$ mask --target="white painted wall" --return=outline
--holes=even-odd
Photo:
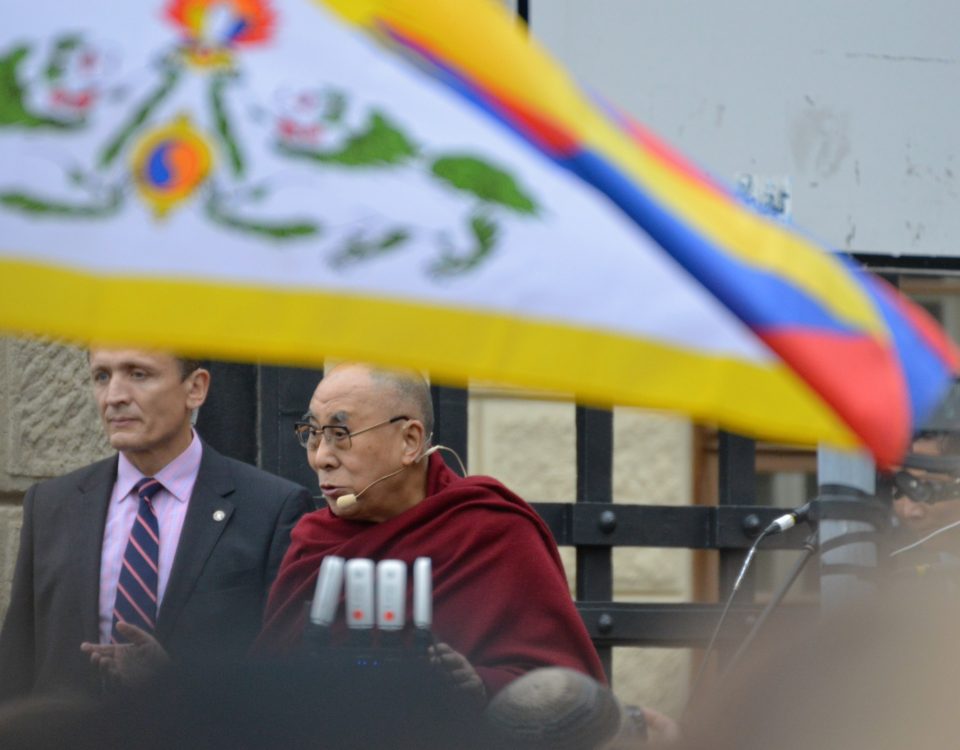
[[[828,245],[850,252],[960,256],[960,151],[958,145],[960,66],[956,29],[960,28],[960,4],[949,0],[765,0],[671,0],[529,0],[532,35],[545,45],[580,81],[620,105],[721,180],[730,184],[740,172],[791,181],[794,220]]]

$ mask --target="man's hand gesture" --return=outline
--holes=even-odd
[[[133,686],[144,684],[169,663],[169,657],[158,641],[149,634],[136,626],[121,622],[117,626],[118,631],[128,642],[123,644],[96,644],[87,642],[81,643],[81,650],[90,656],[91,663],[97,667],[109,684]]]

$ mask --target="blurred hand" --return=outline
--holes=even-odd
[[[90,656],[91,663],[99,669],[101,674],[109,683],[127,686],[136,686],[145,683],[169,663],[169,657],[159,642],[148,633],[135,626],[122,622],[117,625],[118,632],[129,642],[122,644],[97,644],[86,642],[81,644],[81,650]]]
[[[621,710],[623,718],[619,732],[605,748],[609,750],[641,750],[645,748],[657,748],[668,747],[679,742],[681,735],[679,724],[668,716],[656,710],[631,704],[632,705],[622,705]]]
[[[676,744],[681,737],[679,724],[668,716],[653,709],[645,707],[642,708],[648,731],[648,741],[653,745],[660,746]]]
[[[431,663],[463,696],[477,707],[482,708],[487,702],[486,688],[479,675],[467,659],[461,654],[453,649],[447,643],[438,643],[428,648],[428,654]]]

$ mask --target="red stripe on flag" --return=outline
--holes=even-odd
[[[814,389],[835,411],[872,452],[881,468],[888,468],[899,463],[909,444],[911,436],[911,410],[907,386],[895,353],[888,347],[866,337],[832,333],[791,330],[787,331],[757,331],[758,335]]]
[[[948,369],[956,376],[960,370],[960,350],[945,334],[933,318],[928,315],[925,310],[917,305],[910,304],[887,282],[883,278],[870,276],[877,290],[917,331],[926,344],[944,360]]]
[[[580,150],[580,144],[571,132],[546,116],[535,111],[519,99],[512,99],[495,88],[468,75],[464,70],[454,67],[446,56],[441,53],[428,41],[407,29],[401,29],[397,24],[378,19],[389,35],[397,42],[457,79],[462,86],[468,89],[533,142],[554,156],[567,157]]]
[[[615,117],[624,132],[639,146],[652,156],[678,174],[708,190],[725,198],[730,199],[729,192],[694,165],[686,160],[679,154],[637,122],[624,113],[617,111]]]
[[[581,150],[580,144],[572,133],[518,100],[512,100],[505,95],[499,94],[488,88],[477,90],[499,114],[534,143],[552,156],[566,158]]]

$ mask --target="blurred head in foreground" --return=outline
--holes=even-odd
[[[931,590],[906,588],[887,598],[839,614],[804,633],[792,628],[769,640],[780,644],[753,653],[692,718],[682,747],[717,750],[821,750],[832,747],[847,750],[941,750],[955,745],[960,734],[960,713],[957,709],[957,676],[960,672],[960,647],[955,626],[960,620],[960,605],[954,598],[933,596]]]
[[[475,741],[480,735],[476,714],[461,713],[447,699],[448,689],[430,678],[425,667],[414,663],[376,670],[346,668],[342,659],[334,662],[304,660],[218,663],[169,668],[142,686],[106,696],[101,700],[65,697],[30,698],[0,706],[0,747],[4,750],[103,750],[107,748],[137,748],[141,750],[276,750],[318,750],[328,748],[420,750],[479,747]]]

